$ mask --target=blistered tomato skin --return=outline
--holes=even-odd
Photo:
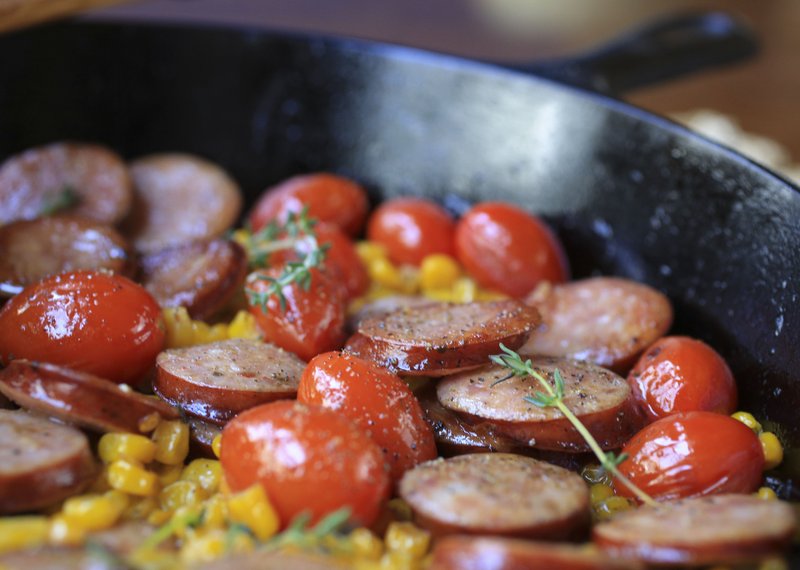
[[[252,230],[258,231],[271,221],[284,222],[290,213],[299,213],[307,205],[309,217],[336,225],[346,234],[352,237],[358,236],[367,217],[368,201],[366,192],[360,185],[343,177],[327,173],[317,173],[292,177],[264,191],[250,213],[248,220]]]
[[[279,401],[247,410],[229,422],[223,430],[220,457],[226,480],[233,491],[240,491],[260,482],[278,512],[284,529],[299,513],[310,512],[312,525],[329,513],[345,507],[350,509],[353,522],[368,526],[375,522],[389,493],[389,478],[380,449],[367,435],[339,413],[316,406],[309,406],[293,401]]]
[[[0,310],[0,360],[4,365],[16,358],[53,363],[92,374],[119,383],[135,383],[154,366],[155,358],[163,348],[165,335],[159,305],[143,287],[119,275],[101,272],[81,271],[53,276],[25,288]]]
[[[565,253],[559,241],[547,226],[536,217],[513,205],[499,202],[487,202],[476,205],[461,218],[456,229],[455,246],[458,259],[481,286],[520,298],[528,294],[541,282],[561,283],[568,279],[569,271]]]
[[[750,428],[729,416],[703,411],[675,414],[652,423],[635,435],[621,451],[629,456],[619,467],[620,472],[646,493],[656,500],[670,500],[721,493],[752,493],[761,485],[764,457],[758,437]],[[625,485],[617,483],[616,488],[620,495],[634,498]]]
[[[276,267],[256,272],[248,277],[245,288],[248,295],[249,310],[254,316],[259,327],[264,334],[265,340],[273,343],[307,361],[320,353],[341,348],[345,340],[345,325],[346,295],[344,287],[329,273],[316,269],[311,269],[311,281],[308,291],[296,283],[283,287],[283,293],[286,300],[285,311],[276,295],[269,296],[265,306],[253,302],[250,297],[250,293],[262,293],[268,290],[271,282],[257,278],[260,275],[276,278],[281,274],[281,267]]]
[[[368,434],[383,451],[390,467],[392,480],[397,483],[406,471],[420,463],[435,458],[437,454],[433,433],[426,422],[418,401],[407,385],[398,376],[375,364],[357,357],[336,352],[330,352],[316,356],[307,366],[301,378],[298,390],[298,401],[309,404],[316,404],[342,413]]]
[[[734,377],[725,360],[713,349],[701,341],[686,337],[673,336],[659,339],[642,355],[627,378],[639,406],[651,421],[674,413],[705,410],[728,415],[734,412],[737,406],[737,393]]]
[[[388,255],[392,262],[399,264],[419,265],[426,256],[434,254],[453,255],[455,223],[445,209],[431,201],[419,198],[399,198],[382,203],[373,213],[368,221],[367,234],[368,239],[379,243],[386,247]]]

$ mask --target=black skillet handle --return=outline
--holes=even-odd
[[[742,22],[729,14],[721,12],[705,12],[685,15],[661,21],[637,30],[590,52],[571,58],[544,62],[515,68],[604,93],[617,94],[671,78],[746,59],[757,52],[758,44],[752,31]]]

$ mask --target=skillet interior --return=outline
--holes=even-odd
[[[182,150],[210,157],[231,171],[252,198],[267,185],[293,173],[325,169],[352,176],[369,186],[375,200],[400,194],[421,194],[457,203],[480,199],[510,200],[544,215],[555,224],[567,247],[576,277],[598,273],[625,275],[665,290],[676,305],[676,330],[705,339],[725,355],[737,376],[743,407],[780,423],[789,442],[800,442],[800,372],[800,282],[800,194],[790,184],[733,153],[672,124],[613,100],[517,73],[405,49],[342,40],[283,36],[261,31],[163,26],[67,23],[0,37],[0,156],[60,138],[101,141],[130,157],[161,150]]]

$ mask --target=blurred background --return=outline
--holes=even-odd
[[[246,24],[280,29],[345,35],[391,42],[470,57],[507,62],[525,62],[571,54],[592,48],[634,26],[672,14],[695,10],[727,10],[749,22],[762,43],[761,54],[746,63],[706,72],[627,94],[624,98],[645,108],[684,120],[800,180],[800,115],[800,33],[800,0],[647,0],[377,0],[147,0],[123,2],[116,0],[66,0],[62,5],[112,3],[116,5],[90,11],[92,17]],[[0,24],[4,15],[3,2],[15,3],[21,0],[0,0]],[[53,0],[27,0],[32,3],[47,2],[53,7]],[[696,113],[701,110],[711,110],[719,114]]]

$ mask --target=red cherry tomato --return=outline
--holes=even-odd
[[[369,276],[365,267],[357,253],[354,243],[336,226],[326,223],[320,223],[314,228],[318,244],[329,246],[325,260],[325,266],[331,269],[346,289],[348,300],[365,294],[369,286]],[[269,262],[274,265],[298,259],[297,251],[282,250],[269,256]],[[304,252],[301,246],[300,253]]]
[[[266,340],[277,345],[307,361],[319,353],[341,348],[345,339],[345,322],[346,298],[344,289],[329,273],[315,268],[311,270],[311,278],[308,290],[296,282],[282,288],[286,302],[283,308],[277,296],[271,295],[263,306],[253,299],[253,295],[267,292],[271,282],[261,277],[277,278],[281,272],[280,266],[265,270],[256,271],[248,277],[245,287],[248,298],[249,310],[254,317]]]
[[[713,349],[701,341],[686,337],[664,337],[649,347],[629,373],[628,380],[634,395],[641,408],[652,421],[673,413],[702,410],[730,414],[736,410],[737,394],[734,378],[725,360]]]
[[[248,219],[252,230],[257,231],[274,219],[283,223],[290,213],[298,213],[307,205],[309,217],[336,225],[346,234],[352,237],[357,236],[362,228],[368,211],[368,201],[366,192],[359,184],[342,177],[327,173],[319,173],[292,177],[264,191],[251,211]]]
[[[27,287],[5,304],[0,311],[0,361],[4,364],[18,358],[49,362],[96,375],[118,383],[134,383],[154,366],[156,356],[163,349],[165,335],[159,305],[143,287],[119,275],[101,272],[80,271],[52,276]]]
[[[659,501],[722,493],[749,493],[755,491],[761,483],[765,457],[759,439],[751,429],[729,416],[703,411],[673,414],[648,425],[633,437],[621,451],[629,456],[619,467],[620,472],[646,493]],[[618,494],[633,498],[632,494],[622,483],[616,483]]]
[[[392,481],[398,482],[405,471],[424,461],[434,459],[437,455],[433,434],[425,419],[418,401],[407,385],[397,376],[373,363],[354,356],[333,352],[316,356],[307,366],[300,381],[297,398],[301,402],[318,405],[341,412],[368,434],[382,449],[390,466]]]
[[[292,401],[278,401],[253,408],[240,414],[228,423],[223,431],[220,458],[226,481],[233,491],[241,491],[257,483],[261,484],[278,513],[283,527],[287,526],[298,514],[309,512],[312,525],[331,512],[346,507],[351,510],[351,517],[357,524],[370,525],[376,520],[389,492],[389,479],[382,454],[376,443],[343,416],[333,411]]]
[[[457,256],[466,269],[482,286],[499,291],[515,297],[522,297],[529,293],[542,281],[559,283],[567,280],[569,272],[565,254],[560,243],[552,232],[542,221],[519,208],[508,204],[496,202],[487,202],[476,205],[459,221],[455,236],[455,245]]]
[[[419,198],[400,198],[385,202],[374,211],[368,222],[367,231],[367,239],[383,244],[387,249],[389,258],[395,263],[402,264],[419,265],[427,255],[438,253],[450,255],[454,255],[454,240],[455,223],[445,209],[430,201]]]

